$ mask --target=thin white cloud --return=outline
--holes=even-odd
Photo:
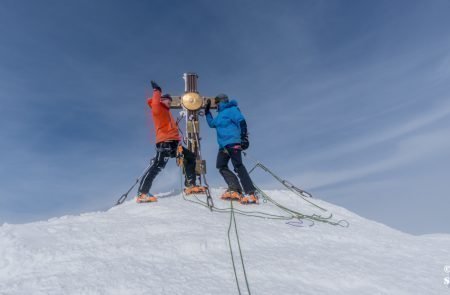
[[[436,106],[436,107],[431,110],[413,118],[408,121],[391,128],[387,129],[380,133],[371,135],[349,142],[335,146],[334,148],[325,150],[315,154],[308,158],[311,162],[319,159],[322,160],[326,158],[335,158],[361,150],[372,146],[378,144],[401,137],[413,132],[421,128],[431,124],[450,115],[450,102],[446,102]]]
[[[447,128],[429,133],[424,133],[406,138],[397,143],[396,151],[382,160],[377,160],[371,164],[362,166],[362,165],[331,171],[326,171],[308,172],[300,174],[293,178],[295,180],[306,185],[311,188],[340,183],[346,181],[350,181],[367,175],[392,169],[424,158],[429,157],[450,149],[450,129]]]

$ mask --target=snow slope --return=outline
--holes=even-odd
[[[181,195],[173,193],[159,199],[158,203],[140,204],[129,201],[106,212],[97,212],[20,225],[3,224],[0,228],[0,294],[134,294],[238,294],[232,266],[227,237],[230,213],[212,213],[205,207],[183,200]],[[239,233],[251,294],[450,294],[450,289],[444,285],[444,266],[450,264],[450,235],[413,236],[392,229],[382,224],[368,220],[337,206],[318,200],[314,200],[334,214],[334,218],[347,220],[351,226],[347,228],[320,223],[289,225],[285,221],[265,219],[236,215]],[[268,194],[278,201],[303,212],[318,211],[287,191],[269,191]],[[247,294],[235,240],[232,239],[242,293]],[[257,210],[279,214],[283,212],[270,203],[262,203]],[[226,208],[230,203],[218,200],[219,190],[212,190],[216,206]],[[234,204],[237,208],[249,211],[256,207]]]

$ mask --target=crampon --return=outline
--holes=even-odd
[[[222,194],[221,199],[226,200],[235,200],[240,201],[242,197],[243,197],[241,193],[237,192],[238,191],[227,190]]]
[[[253,193],[254,194],[250,194],[241,198],[240,201],[241,204],[259,204],[259,199],[257,195]]]
[[[147,194],[142,194],[144,193],[140,194],[136,197],[136,201],[137,203],[141,203],[156,202],[157,200],[157,198],[155,196]]]
[[[206,192],[206,187],[202,186],[189,186],[191,187],[187,187],[184,189],[184,193],[187,195],[196,194],[205,194]]]

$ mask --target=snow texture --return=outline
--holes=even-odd
[[[66,216],[45,221],[19,225],[3,224],[0,228],[0,295],[83,294],[238,294],[232,266],[227,236],[230,213],[212,212],[203,206],[183,200],[180,194],[172,193],[162,196],[157,203],[137,204],[132,200],[104,212],[87,213],[80,216]],[[313,224],[306,222],[289,225],[286,220],[275,220],[236,215],[237,223],[251,294],[369,294],[421,294],[450,294],[450,289],[444,285],[444,265],[450,265],[450,235],[439,234],[422,236],[414,236],[394,230],[382,224],[365,219],[343,208],[318,200],[313,200],[319,205],[327,208],[335,220],[344,219],[351,223],[348,228],[317,222]],[[268,191],[269,195],[281,203],[304,213],[322,213],[288,191]],[[269,213],[287,215],[270,203],[248,206],[235,203],[235,207],[248,211],[256,210]],[[235,236],[233,235],[232,243],[242,294],[247,294]],[[213,195],[217,207],[227,208],[231,203],[219,199],[220,190],[215,189]]]

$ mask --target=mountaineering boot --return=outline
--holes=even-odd
[[[221,199],[226,200],[241,200],[242,196],[243,195],[239,192],[231,190],[227,190],[222,194]]]
[[[194,186],[185,187],[184,192],[186,195],[195,194],[201,194],[206,193],[206,187],[202,186],[198,186],[194,185]]]
[[[251,193],[241,198],[240,203],[243,204],[259,204],[259,199],[256,193]]]
[[[136,198],[136,202],[139,203],[156,202],[157,200],[158,199],[154,196],[150,194],[148,194],[140,193]]]

